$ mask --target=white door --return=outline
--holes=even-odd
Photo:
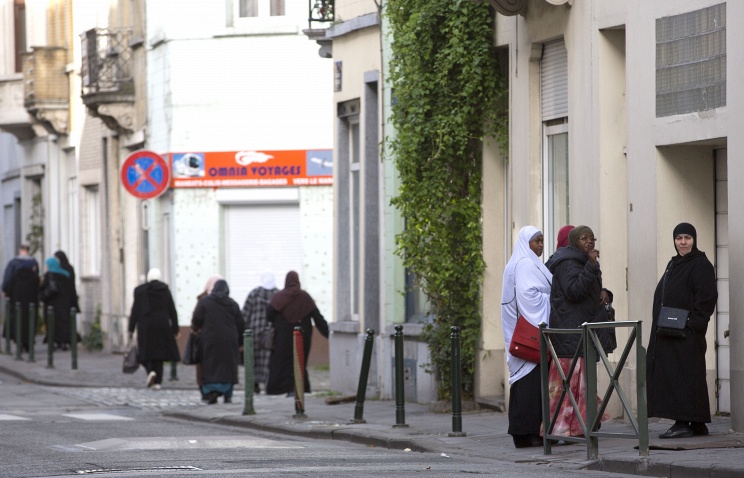
[[[286,273],[292,269],[297,272],[303,280],[300,225],[300,212],[298,203],[290,205],[252,205],[230,206],[225,208],[225,236],[226,243],[224,260],[226,279],[230,288],[230,295],[241,307],[250,291],[261,284],[260,279],[263,272],[272,272],[275,277],[277,288],[282,290]]]
[[[716,383],[717,405],[717,412],[731,413],[730,384],[730,350],[729,329],[729,254],[727,172],[727,149],[715,150],[716,188],[716,270],[718,293],[718,300],[716,310],[716,345],[717,377]]]

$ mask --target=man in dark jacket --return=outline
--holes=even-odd
[[[21,329],[23,349],[27,351],[29,342],[29,304],[34,303],[38,308],[38,300],[40,280],[39,273],[39,266],[37,260],[29,254],[29,246],[21,245],[18,251],[18,255],[10,261],[5,268],[2,285],[2,293],[11,305],[10,314],[4,332],[4,336],[8,336],[15,341],[16,337],[15,325],[16,325],[15,315],[16,303],[20,304],[21,312]]]
[[[159,389],[162,383],[164,361],[175,362],[180,361],[180,355],[176,341],[179,331],[177,312],[168,286],[160,280],[161,274],[159,269],[153,268],[147,273],[147,282],[135,288],[134,297],[128,328],[131,339],[136,328],[139,357],[147,373],[146,385],[150,388]]]

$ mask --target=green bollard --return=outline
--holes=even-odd
[[[174,361],[170,363],[170,374],[169,381],[178,381],[179,379],[177,373],[177,363],[178,362]]]
[[[365,423],[367,422],[363,419],[363,413],[366,390],[370,366],[373,347],[374,333],[375,333],[373,329],[366,329],[367,336],[365,340],[359,383],[358,385],[356,401],[354,417],[351,422],[356,424]]]
[[[54,360],[53,356],[54,354],[54,310],[52,306],[47,306],[47,318],[46,322],[47,332],[47,368],[54,368]]]
[[[28,307],[29,311],[29,329],[28,352],[28,362],[35,362],[35,343],[36,321],[36,302],[30,302]]]
[[[451,362],[452,394],[452,432],[447,436],[456,437],[466,436],[466,433],[462,432],[461,392],[461,343],[460,328],[456,326],[451,326]]]
[[[254,415],[255,413],[253,399],[254,401],[254,348],[253,331],[250,329],[245,329],[243,335],[243,347],[244,369],[244,393],[245,397],[244,404],[243,415]]]
[[[21,303],[16,301],[15,308],[15,315],[14,319],[15,327],[15,335],[16,349],[15,360],[22,360],[22,350],[23,346],[22,339],[22,330],[23,326],[22,324]]]
[[[293,358],[294,372],[295,394],[295,413],[292,418],[307,418],[304,407],[304,376],[305,372],[303,339],[301,326],[295,326],[293,334]]]
[[[12,306],[10,300],[6,300],[6,307],[3,331],[5,339],[5,354],[10,355],[11,353],[11,347],[10,343],[11,339],[9,326],[11,319],[11,308]]]
[[[77,331],[77,311],[75,307],[72,307],[70,311],[71,335],[71,363],[72,370],[78,370]]]
[[[395,363],[395,384],[396,406],[396,423],[393,427],[399,427],[404,428],[409,426],[405,422],[405,406],[404,389],[405,385],[404,372],[403,348],[404,342],[402,325],[395,325],[394,345],[395,355],[394,359]]]

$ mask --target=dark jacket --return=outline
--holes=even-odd
[[[42,291],[42,300],[44,300],[44,317],[47,318],[48,314],[48,309],[51,305],[54,315],[54,343],[59,344],[70,344],[72,335],[71,309],[77,305],[77,299],[75,291],[75,286],[71,279],[63,275],[47,271],[44,275],[41,290],[48,289],[50,281],[53,281],[56,287],[56,293],[45,298]]]
[[[134,288],[134,301],[130,315],[128,328],[130,335],[137,328],[137,339],[140,359],[143,363],[149,361],[180,361],[180,355],[175,338],[179,331],[177,312],[168,286],[160,281],[152,281]]]
[[[327,338],[329,334],[328,324],[316,306],[306,317],[295,324],[289,323],[282,314],[269,305],[267,312],[267,320],[273,324],[275,331],[275,347],[271,355],[269,363],[269,376],[266,388],[266,394],[280,394],[294,391],[293,345],[294,341],[294,327],[299,325],[302,329],[304,360],[306,365],[311,346],[313,322],[322,336]],[[304,392],[310,393],[311,389],[308,374],[304,375]]]
[[[705,356],[707,345],[705,337],[709,320],[714,310],[718,298],[714,268],[703,252],[693,249],[689,254],[673,257],[666,268],[667,282],[664,286],[664,275],[659,281],[654,296],[650,337],[647,354],[647,382],[648,416],[687,421],[711,422],[706,373]],[[663,302],[665,306],[689,310],[690,314],[686,328],[686,339],[657,335],[656,322]]]
[[[192,330],[199,331],[201,362],[201,384],[222,383],[238,383],[239,348],[243,342],[244,320],[237,303],[227,295],[221,296],[210,294],[201,299],[195,308],[192,320]]]
[[[589,262],[587,254],[574,247],[569,246],[558,249],[551,259],[549,268],[553,276],[550,300],[551,306],[550,321],[549,328],[572,329],[579,328],[585,322],[592,322],[600,311],[600,295],[602,288],[602,278],[599,264],[593,265]],[[576,350],[580,344],[581,334],[555,334],[550,337],[559,357],[573,357]],[[583,357],[583,349],[578,353]]]

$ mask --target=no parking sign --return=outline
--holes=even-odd
[[[129,193],[138,198],[143,199],[149,199],[156,198],[168,189],[170,182],[170,171],[167,162],[159,155],[151,151],[145,150],[138,150],[128,156],[122,166],[120,175],[123,186]]]

